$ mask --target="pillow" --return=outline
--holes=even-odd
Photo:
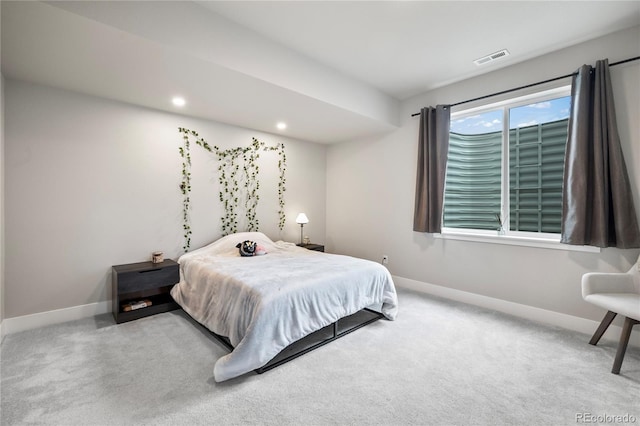
[[[268,238],[266,235],[260,232],[241,232],[224,236],[213,242],[207,245],[184,254],[180,257],[185,257],[185,259],[201,256],[237,256],[239,247],[237,242],[250,241],[255,242],[258,247],[264,247],[264,253],[278,250],[279,246]]]

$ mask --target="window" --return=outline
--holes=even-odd
[[[466,230],[494,235],[502,234],[516,236],[557,239],[561,226],[563,168],[570,103],[570,86],[458,112],[452,114],[443,213],[444,234],[448,229]]]

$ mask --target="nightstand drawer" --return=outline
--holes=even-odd
[[[149,269],[147,270],[135,271],[118,274],[118,291],[121,293],[125,293],[137,291],[141,291],[153,288],[176,284],[179,280],[179,269],[174,267],[172,268]]]

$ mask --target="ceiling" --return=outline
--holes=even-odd
[[[1,55],[3,76],[158,109],[321,143],[334,143],[386,132],[399,126],[400,102],[415,95],[597,37],[640,24],[640,2],[634,1],[513,1],[441,1],[233,1],[23,2],[1,1]],[[472,61],[502,49],[508,49],[511,55],[479,67]],[[174,95],[182,95],[188,103],[179,110],[170,103]],[[276,130],[277,121],[287,122],[287,130]]]

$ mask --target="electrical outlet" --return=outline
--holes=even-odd
[[[388,255],[383,255],[382,260],[382,264],[386,265],[387,263],[388,265],[389,260]]]

